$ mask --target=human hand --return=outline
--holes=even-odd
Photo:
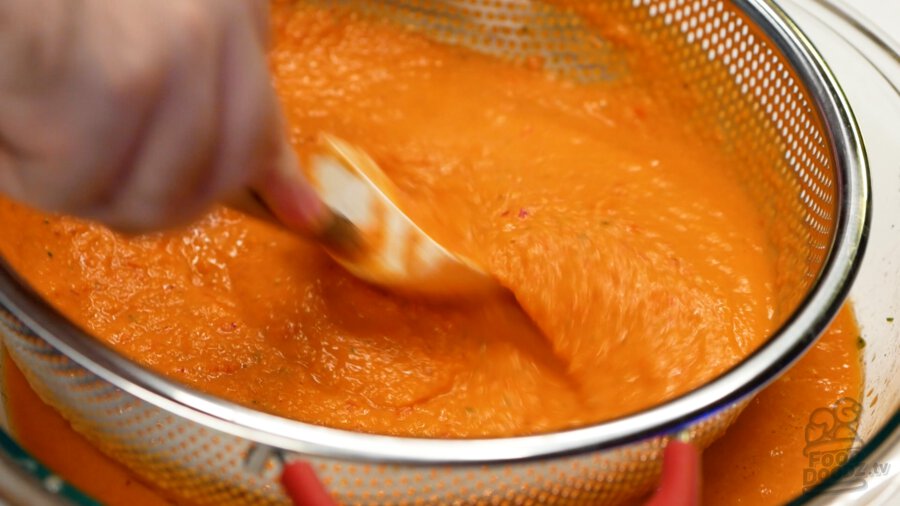
[[[279,107],[271,85],[265,53],[268,25],[267,0],[5,0],[0,7],[0,119],[0,190],[16,200],[47,210],[95,219],[120,230],[138,232],[184,223],[246,185],[253,186],[281,220],[296,230],[310,230],[323,220],[324,207],[303,180],[292,150],[284,138]]]

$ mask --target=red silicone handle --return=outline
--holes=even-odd
[[[671,440],[664,452],[662,473],[659,486],[654,496],[647,502],[645,506],[698,506],[700,502],[700,451],[691,444],[676,440]]]
[[[282,471],[281,482],[285,492],[295,506],[333,506],[337,505],[317,476],[311,465],[302,461],[285,463]]]
[[[647,502],[645,506],[700,506],[700,452],[692,444],[674,440],[669,443],[664,453],[662,474],[659,487],[653,497]],[[335,502],[316,475],[314,469],[307,462],[297,461],[289,463],[285,463],[281,478],[281,482],[287,495],[296,506],[337,506]]]

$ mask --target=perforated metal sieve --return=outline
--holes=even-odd
[[[701,97],[690,120],[725,144],[736,163],[727,169],[743,183],[764,214],[777,255],[778,318],[783,325],[761,348],[723,376],[679,398],[634,415],[580,429],[525,437],[479,440],[431,440],[375,436],[313,426],[268,415],[198,393],[137,366],[73,326],[21,282],[6,266],[0,272],[0,324],[7,346],[37,392],[96,445],[152,483],[174,495],[198,504],[274,504],[286,501],[277,483],[279,467],[271,458],[258,474],[244,462],[249,454],[266,456],[269,449],[311,462],[338,500],[352,504],[591,504],[623,502],[648,492],[658,475],[660,451],[677,431],[703,447],[723,432],[752,394],[790,365],[827,325],[846,293],[863,249],[868,216],[868,180],[860,138],[844,97],[813,48],[778,8],[764,0],[621,0],[572,2],[570,6],[526,0],[345,0],[337,3],[418,29],[435,39],[508,58],[541,57],[550,69],[580,81],[627,78],[629,61],[614,38],[604,38],[596,23],[614,18],[645,40],[664,47],[668,66]]]

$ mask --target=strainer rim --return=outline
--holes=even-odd
[[[837,224],[829,253],[819,276],[791,317],[756,350],[725,373],[679,397],[629,415],[583,427],[526,436],[470,439],[433,439],[376,435],[319,426],[263,413],[195,390],[148,370],[81,330],[43,300],[0,257],[0,301],[33,333],[85,369],[133,396],[181,417],[219,431],[275,448],[318,457],[426,465],[445,464],[481,464],[531,460],[618,447],[656,435],[675,433],[732,406],[767,385],[804,354],[830,322],[845,299],[860,264],[866,244],[871,211],[868,171],[861,135],[848,102],[830,69],[802,31],[772,0],[731,0],[733,4],[754,21],[788,60],[804,82],[831,142],[841,193],[836,210]]]

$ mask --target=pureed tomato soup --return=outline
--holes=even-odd
[[[135,238],[121,237],[101,227],[70,218],[44,215],[6,201],[0,202],[0,251],[38,290],[68,316],[133,359],[193,387],[265,411],[308,422],[359,431],[409,436],[460,437],[517,435],[583,425],[640,410],[696,387],[739,361],[772,332],[774,258],[756,206],[721,167],[731,162],[715,143],[705,142],[680,121],[689,102],[674,99],[664,80],[651,79],[658,66],[652,51],[642,52],[636,72],[648,75],[625,82],[578,85],[544,72],[534,61],[519,66],[432,42],[417,34],[337,10],[311,8],[278,1],[273,4],[275,33],[271,62],[296,149],[308,153],[319,131],[330,132],[366,148],[401,189],[400,206],[433,224],[430,232],[451,248],[479,261],[516,295],[452,305],[399,298],[360,282],[340,269],[315,245],[228,210],[218,209],[190,228]],[[850,392],[860,390],[856,356],[839,355],[857,372],[839,378]]]

